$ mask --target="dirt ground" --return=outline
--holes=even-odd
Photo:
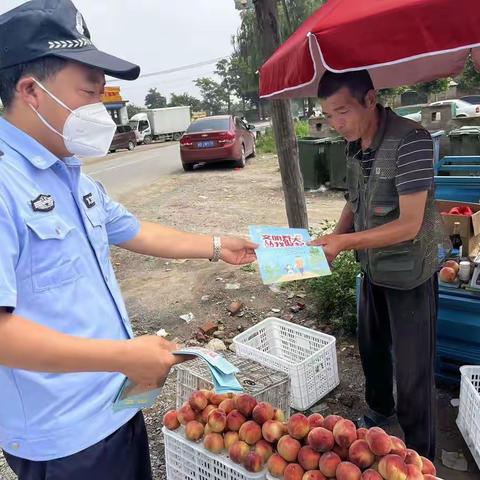
[[[261,284],[257,268],[235,268],[222,263],[215,264],[205,261],[176,261],[143,257],[114,248],[112,257],[136,334],[154,333],[163,328],[169,333],[167,338],[192,344],[202,344],[211,338],[202,338],[198,334],[199,327],[209,320],[218,325],[216,335],[228,346],[240,331],[269,316],[278,316],[309,327],[328,331],[323,324],[326,319],[317,319],[309,295],[297,284],[275,291]],[[222,166],[200,168],[191,173],[164,177],[147,189],[122,199],[124,204],[141,219],[158,222],[177,228],[199,233],[247,235],[249,225],[287,225],[278,166],[274,156],[260,156],[250,162],[244,170],[235,170]],[[458,389],[438,389],[439,420],[438,425],[438,457],[439,475],[445,480],[468,480],[479,479],[480,475],[455,425],[457,409],[451,407],[450,400],[458,396]],[[335,413],[354,419],[358,418],[365,407],[363,400],[363,378],[356,341],[352,338],[337,338],[337,351],[341,385],[311,409],[325,415]],[[161,421],[163,412],[175,406],[175,374],[171,373],[157,404],[145,413],[150,439],[152,464],[155,480],[166,479],[165,473]],[[311,227],[319,226],[323,220],[334,220],[338,218],[344,203],[342,192],[306,193],[309,218]],[[469,473],[461,473],[442,468],[440,460],[442,450],[463,452],[468,460]],[[235,300],[244,304],[241,316],[230,316],[227,308]],[[292,315],[290,308],[300,301],[306,304],[306,309]],[[188,324],[178,317],[192,312],[194,319]],[[2,468],[0,459],[0,479],[7,478],[6,468]],[[238,284],[239,288],[232,290],[226,288],[228,284]],[[391,432],[401,434],[397,425]]]

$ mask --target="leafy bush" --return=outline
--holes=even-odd
[[[256,144],[258,152],[264,154],[277,152],[273,130],[272,128],[267,128],[264,134],[259,137]],[[298,137],[306,137],[309,133],[309,129],[308,122],[295,122],[295,135]]]
[[[314,279],[309,282],[309,288],[320,320],[325,324],[329,324],[338,332],[350,335],[355,334],[357,326],[356,291],[356,278],[360,271],[360,266],[356,261],[353,252],[344,252],[337,257],[334,263],[332,270],[332,275]],[[333,229],[334,223],[330,222],[325,222],[319,232],[312,232],[313,237],[323,234],[328,233]]]
[[[305,137],[309,136],[309,126],[308,122],[304,121],[300,121],[295,123],[295,135],[298,137]]]

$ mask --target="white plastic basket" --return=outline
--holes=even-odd
[[[457,419],[457,425],[479,468],[480,468],[480,366],[464,366],[460,368],[461,376],[460,402],[459,407],[459,413]]]
[[[252,359],[259,363],[284,372],[289,375],[291,382],[291,390],[290,405],[297,410],[304,411],[321,399],[339,384],[335,337],[276,318],[270,317],[236,336],[234,340],[237,355]]]
[[[189,441],[182,435],[181,431],[171,431],[163,427],[162,431],[164,435],[165,455],[165,460],[167,480],[265,480],[266,476],[265,471],[257,473],[252,473],[247,471],[241,466],[234,463],[225,454],[213,454],[205,449],[202,444]]]
[[[289,399],[290,395],[290,379],[286,373],[267,367],[247,358],[242,358],[230,352],[225,352],[224,357],[239,369],[239,373],[235,375],[246,393],[252,394],[258,401],[268,402],[284,411],[287,419],[290,413]],[[212,388],[213,385],[209,368],[201,358],[175,366],[177,375],[176,392],[176,403],[177,409],[187,400],[193,391],[205,388]]]

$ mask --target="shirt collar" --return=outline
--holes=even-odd
[[[35,167],[41,170],[46,170],[56,163],[59,159],[36,140],[3,118],[0,118],[0,136],[1,140],[31,163]],[[77,166],[81,165],[81,161],[75,157],[68,157],[61,160],[63,160],[67,166]]]

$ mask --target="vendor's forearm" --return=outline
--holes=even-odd
[[[121,245],[124,248],[141,254],[164,258],[202,258],[207,259],[213,257],[213,243],[212,236],[206,235],[194,234],[183,232],[154,223],[148,222],[142,222],[140,231],[136,238]]]
[[[349,203],[347,202],[342,211],[341,216],[339,220],[336,225],[333,233],[338,234],[344,234],[352,232],[353,226],[354,217]]]
[[[342,250],[362,250],[372,248],[379,248],[404,242],[415,238],[419,229],[416,222],[405,222],[400,220],[396,220],[387,224],[371,229],[359,232],[342,235]]]
[[[36,371],[58,373],[74,372],[101,371],[107,372],[122,371],[127,341],[85,339],[63,334],[16,315],[0,310],[0,364],[12,368]]]

